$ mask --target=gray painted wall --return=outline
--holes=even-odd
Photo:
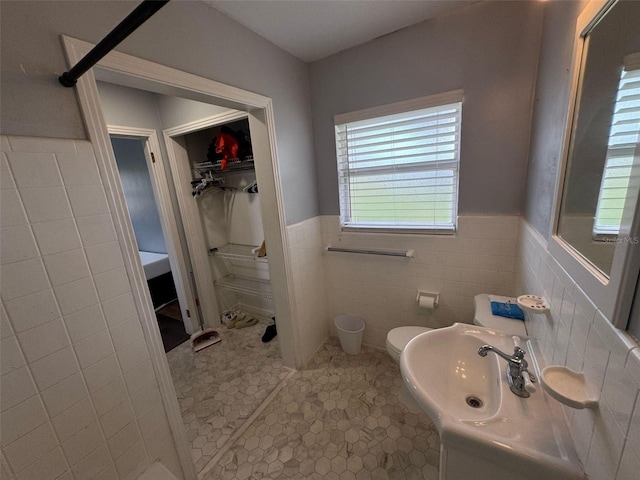
[[[159,114],[157,102],[157,94],[114,84],[98,81],[97,84],[104,116],[108,125],[135,127],[155,130],[160,140],[162,139],[163,122]],[[161,145],[163,156],[164,154],[164,145]]]
[[[147,165],[142,140],[112,137],[111,139],[126,200],[139,250],[158,253],[167,253],[166,247]]]
[[[531,133],[531,150],[527,178],[527,187],[525,199],[525,217],[535,229],[548,239],[555,191],[556,179],[561,158],[570,94],[570,77],[576,21],[587,2],[573,1],[548,2],[545,7],[541,49]]]
[[[165,95],[157,95],[157,105],[160,118],[162,119],[163,127],[167,129],[193,122],[208,117],[221,114],[229,111],[229,109],[187,99],[167,96]]]
[[[283,187],[286,222],[290,224],[318,215],[311,125],[308,69],[306,65],[202,2],[171,2],[121,44],[117,50],[270,97],[274,103],[277,144]],[[48,1],[0,1],[1,94],[2,134],[62,138],[87,138],[73,89],[65,89],[58,84],[57,76],[67,69],[59,36],[65,34],[93,42],[99,41],[134,8],[133,2],[111,1]]]
[[[401,30],[312,64],[310,70],[314,134],[320,210],[321,214],[338,214],[339,210],[333,122],[333,115],[456,89],[464,89],[459,206],[459,214],[517,214],[522,211],[527,167],[531,112],[543,11],[541,2],[481,2],[448,15]]]
[[[163,160],[167,177],[167,184],[173,198],[176,198],[172,177],[162,133],[163,123],[159,114],[158,101],[159,95],[152,93],[99,81],[97,84],[104,116],[108,125],[143,128],[156,131],[160,150],[159,155]],[[187,245],[180,220],[178,224],[179,235],[182,239],[182,244]],[[177,202],[173,202],[173,210],[176,218],[180,219],[180,214]],[[188,253],[185,246],[183,253],[188,262]],[[157,213],[157,207],[154,203],[154,208]],[[134,222],[134,230],[136,226]]]

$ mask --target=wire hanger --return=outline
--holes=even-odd
[[[211,172],[207,172],[203,179],[191,181],[193,189],[192,194],[196,199],[207,193],[214,191],[218,192],[227,191],[232,191],[236,190],[235,188],[226,186],[224,180],[225,179],[214,177]]]
[[[257,181],[254,181],[252,182],[243,188],[243,192],[252,193],[258,193],[258,186]]]

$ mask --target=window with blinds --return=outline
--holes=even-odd
[[[638,169],[633,170],[634,157],[640,155],[640,65],[636,65],[633,69],[627,67],[622,72],[612,120],[605,165],[597,206],[593,232],[595,237],[617,235],[620,229],[625,203],[630,192],[629,187],[632,173]]]
[[[375,231],[446,233],[455,231],[457,215],[458,183],[462,98],[462,91],[455,91],[444,94],[337,116],[335,122],[341,221],[343,229]]]

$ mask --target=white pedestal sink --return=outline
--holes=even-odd
[[[487,328],[457,323],[450,327],[434,330],[417,336],[405,348],[401,356],[401,370],[405,384],[419,405],[429,416],[439,430],[441,443],[440,480],[459,480],[471,478],[475,480],[527,479],[562,480],[584,479],[585,475],[576,454],[560,405],[539,388],[528,398],[521,398],[510,392],[505,373],[506,361],[490,352],[485,358],[478,355],[478,348],[485,344],[490,344],[508,354],[513,353],[515,342],[512,336]],[[535,363],[531,342],[521,345],[526,352],[530,370],[539,377],[539,372],[534,370]]]

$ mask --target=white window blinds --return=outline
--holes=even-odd
[[[455,231],[457,213],[458,179],[462,99],[462,91],[447,94],[336,117],[336,135],[341,221],[344,228],[402,231]],[[445,99],[451,103],[432,105]],[[373,114],[392,112],[378,117]],[[355,120],[339,123],[344,118]],[[421,103],[428,108],[417,108]]]
[[[612,120],[605,165],[598,201],[594,225],[594,235],[615,235],[619,233],[625,202],[629,193],[629,184],[633,169],[634,156],[640,155],[639,139],[640,129],[640,64],[633,69],[626,69],[622,72]]]

